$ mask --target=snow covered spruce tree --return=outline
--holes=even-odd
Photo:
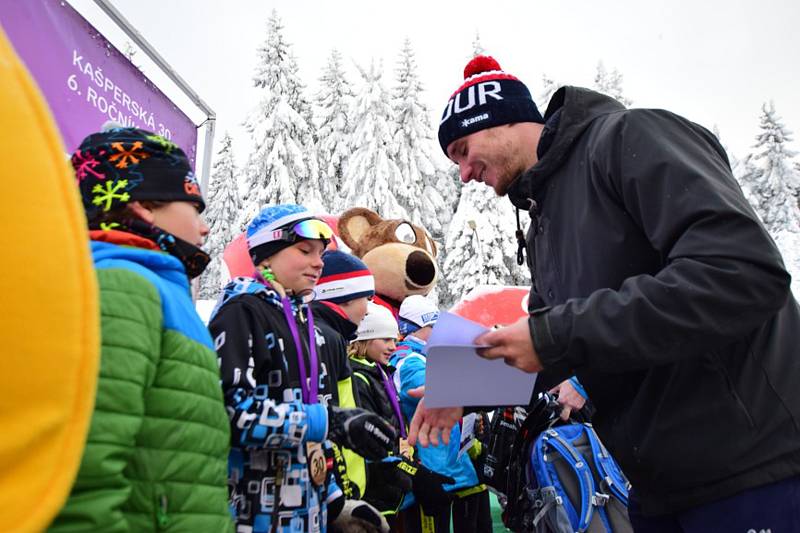
[[[594,81],[594,89],[599,92],[607,95],[615,99],[627,107],[632,106],[632,101],[624,96],[622,88],[622,82],[623,76],[615,67],[611,72],[607,71],[602,61],[599,61]]]
[[[396,151],[393,140],[393,114],[390,104],[390,96],[382,82],[382,68],[373,61],[368,71],[357,65],[362,80],[362,84],[356,95],[352,120],[354,125],[352,152],[345,170],[343,188],[344,205],[348,208],[353,207],[366,207],[374,210],[386,218],[410,218],[393,193],[406,184],[394,158]]]
[[[255,86],[263,90],[263,96],[255,112],[244,122],[256,145],[246,164],[246,186],[243,192],[245,203],[242,216],[249,221],[264,206],[269,204],[301,202],[313,210],[322,210],[313,144],[310,104],[303,95],[304,87],[298,74],[298,66],[283,35],[283,26],[277,12],[273,11],[267,23],[267,35],[264,43],[258,50],[259,60],[254,77]]]
[[[439,290],[440,303],[449,307],[476,286],[487,284],[510,285],[523,285],[530,282],[526,269],[516,264],[516,250],[515,225],[512,205],[504,198],[498,198],[493,189],[473,181],[463,186],[459,203],[446,237],[443,269],[446,282]]]
[[[775,111],[773,103],[763,104],[760,119],[760,133],[756,136],[755,153],[747,160],[750,164],[740,178],[744,188],[748,189],[755,200],[755,208],[768,230],[774,235],[781,231],[800,232],[800,212],[797,201],[797,195],[800,190],[800,177],[793,165],[792,159],[797,153],[789,149],[788,143],[792,141],[791,133],[782,123],[780,118]]]
[[[471,57],[474,57],[480,55],[486,55],[486,51],[481,42],[480,35],[478,31],[476,31],[475,38],[472,43],[472,47],[473,49]]]
[[[242,230],[237,222],[241,209],[241,201],[238,189],[238,172],[234,162],[231,137],[227,132],[223,137],[210,179],[208,195],[208,208],[204,216],[210,231],[205,248],[212,260],[200,279],[199,286],[199,295],[201,299],[215,299],[220,289],[227,280],[223,278],[222,257],[225,246]]]
[[[438,188],[440,179],[447,183],[445,167],[433,156],[433,149],[439,150],[432,136],[432,129],[429,118],[429,111],[421,100],[423,88],[418,76],[416,63],[410,41],[405,39],[396,70],[397,83],[393,96],[394,114],[396,118],[396,128],[394,134],[395,160],[399,168],[402,180],[395,189],[391,191],[408,214],[412,222],[420,224],[430,232],[434,239],[439,240],[443,239],[443,230],[453,213],[447,206],[442,193]]]
[[[788,148],[788,143],[792,141],[791,133],[782,123],[774,108],[774,103],[762,104],[762,113],[760,119],[760,133],[756,136],[755,153],[747,156],[742,166],[742,172],[739,179],[743,189],[781,251],[786,266],[793,278],[792,286],[795,296],[800,297],[800,210],[797,196],[800,189],[800,173],[791,160],[797,153]]]
[[[560,84],[553,79],[544,74],[542,76],[542,88],[539,94],[539,97],[535,99],[538,107],[543,116],[545,112],[552,96],[563,84]]]
[[[320,175],[320,185],[321,195],[326,208],[331,212],[340,208],[344,173],[349,156],[352,139],[352,123],[349,116],[353,101],[353,90],[345,76],[340,53],[334,49],[329,57],[328,62],[319,80],[320,89],[316,96],[317,111],[317,152]]]

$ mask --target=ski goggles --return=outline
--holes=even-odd
[[[326,246],[331,240],[333,235],[333,231],[330,226],[320,219],[310,218],[298,221],[290,222],[283,226],[273,230],[262,230],[248,238],[248,246],[251,250],[266,243],[281,241],[290,243],[294,243],[300,240],[307,239],[318,239],[323,241]]]
[[[269,241],[282,241],[295,242],[302,239],[318,239],[327,242],[331,240],[333,234],[333,230],[328,224],[321,220],[317,219],[307,219],[296,223],[288,227],[272,231],[272,237]]]

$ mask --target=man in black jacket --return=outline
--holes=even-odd
[[[576,374],[596,406],[594,426],[633,484],[631,517],[638,531],[763,530],[800,525],[800,315],[780,253],[742,194],[719,142],[708,130],[666,110],[628,110],[611,98],[585,89],[565,86],[555,93],[543,118],[525,86],[490,58],[479,57],[466,66],[465,81],[449,102],[439,128],[440,147],[459,166],[462,180],[484,182],[532,217],[525,244],[531,273],[530,317],[475,340],[490,346],[483,353],[555,383]],[[425,409],[423,404],[412,423],[411,439],[434,442],[460,411]]]

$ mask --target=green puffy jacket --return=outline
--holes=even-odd
[[[163,253],[102,242],[91,242],[101,295],[101,364],[96,403],[80,470],[68,501],[51,526],[52,531],[129,532],[167,531],[184,532],[232,532],[226,484],[229,441],[229,422],[224,408],[216,359],[209,334],[194,310],[184,269],[177,259]]]

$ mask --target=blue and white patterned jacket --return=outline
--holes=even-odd
[[[324,403],[306,404],[302,399],[295,343],[285,317],[280,297],[274,290],[250,278],[237,278],[228,284],[209,324],[219,359],[225,402],[231,424],[231,451],[229,463],[229,485],[232,508],[239,533],[269,533],[274,515],[279,521],[278,532],[300,531],[325,533],[327,518],[326,503],[342,495],[331,474],[322,486],[315,486],[308,476],[306,443],[326,443],[328,416]],[[330,381],[324,362],[325,341],[317,330],[315,337],[319,356],[319,396],[323,397],[337,386]],[[305,362],[308,368],[308,326],[305,320],[305,304],[293,300],[292,311],[298,326]],[[277,511],[275,507],[276,477],[280,469],[281,475]]]

